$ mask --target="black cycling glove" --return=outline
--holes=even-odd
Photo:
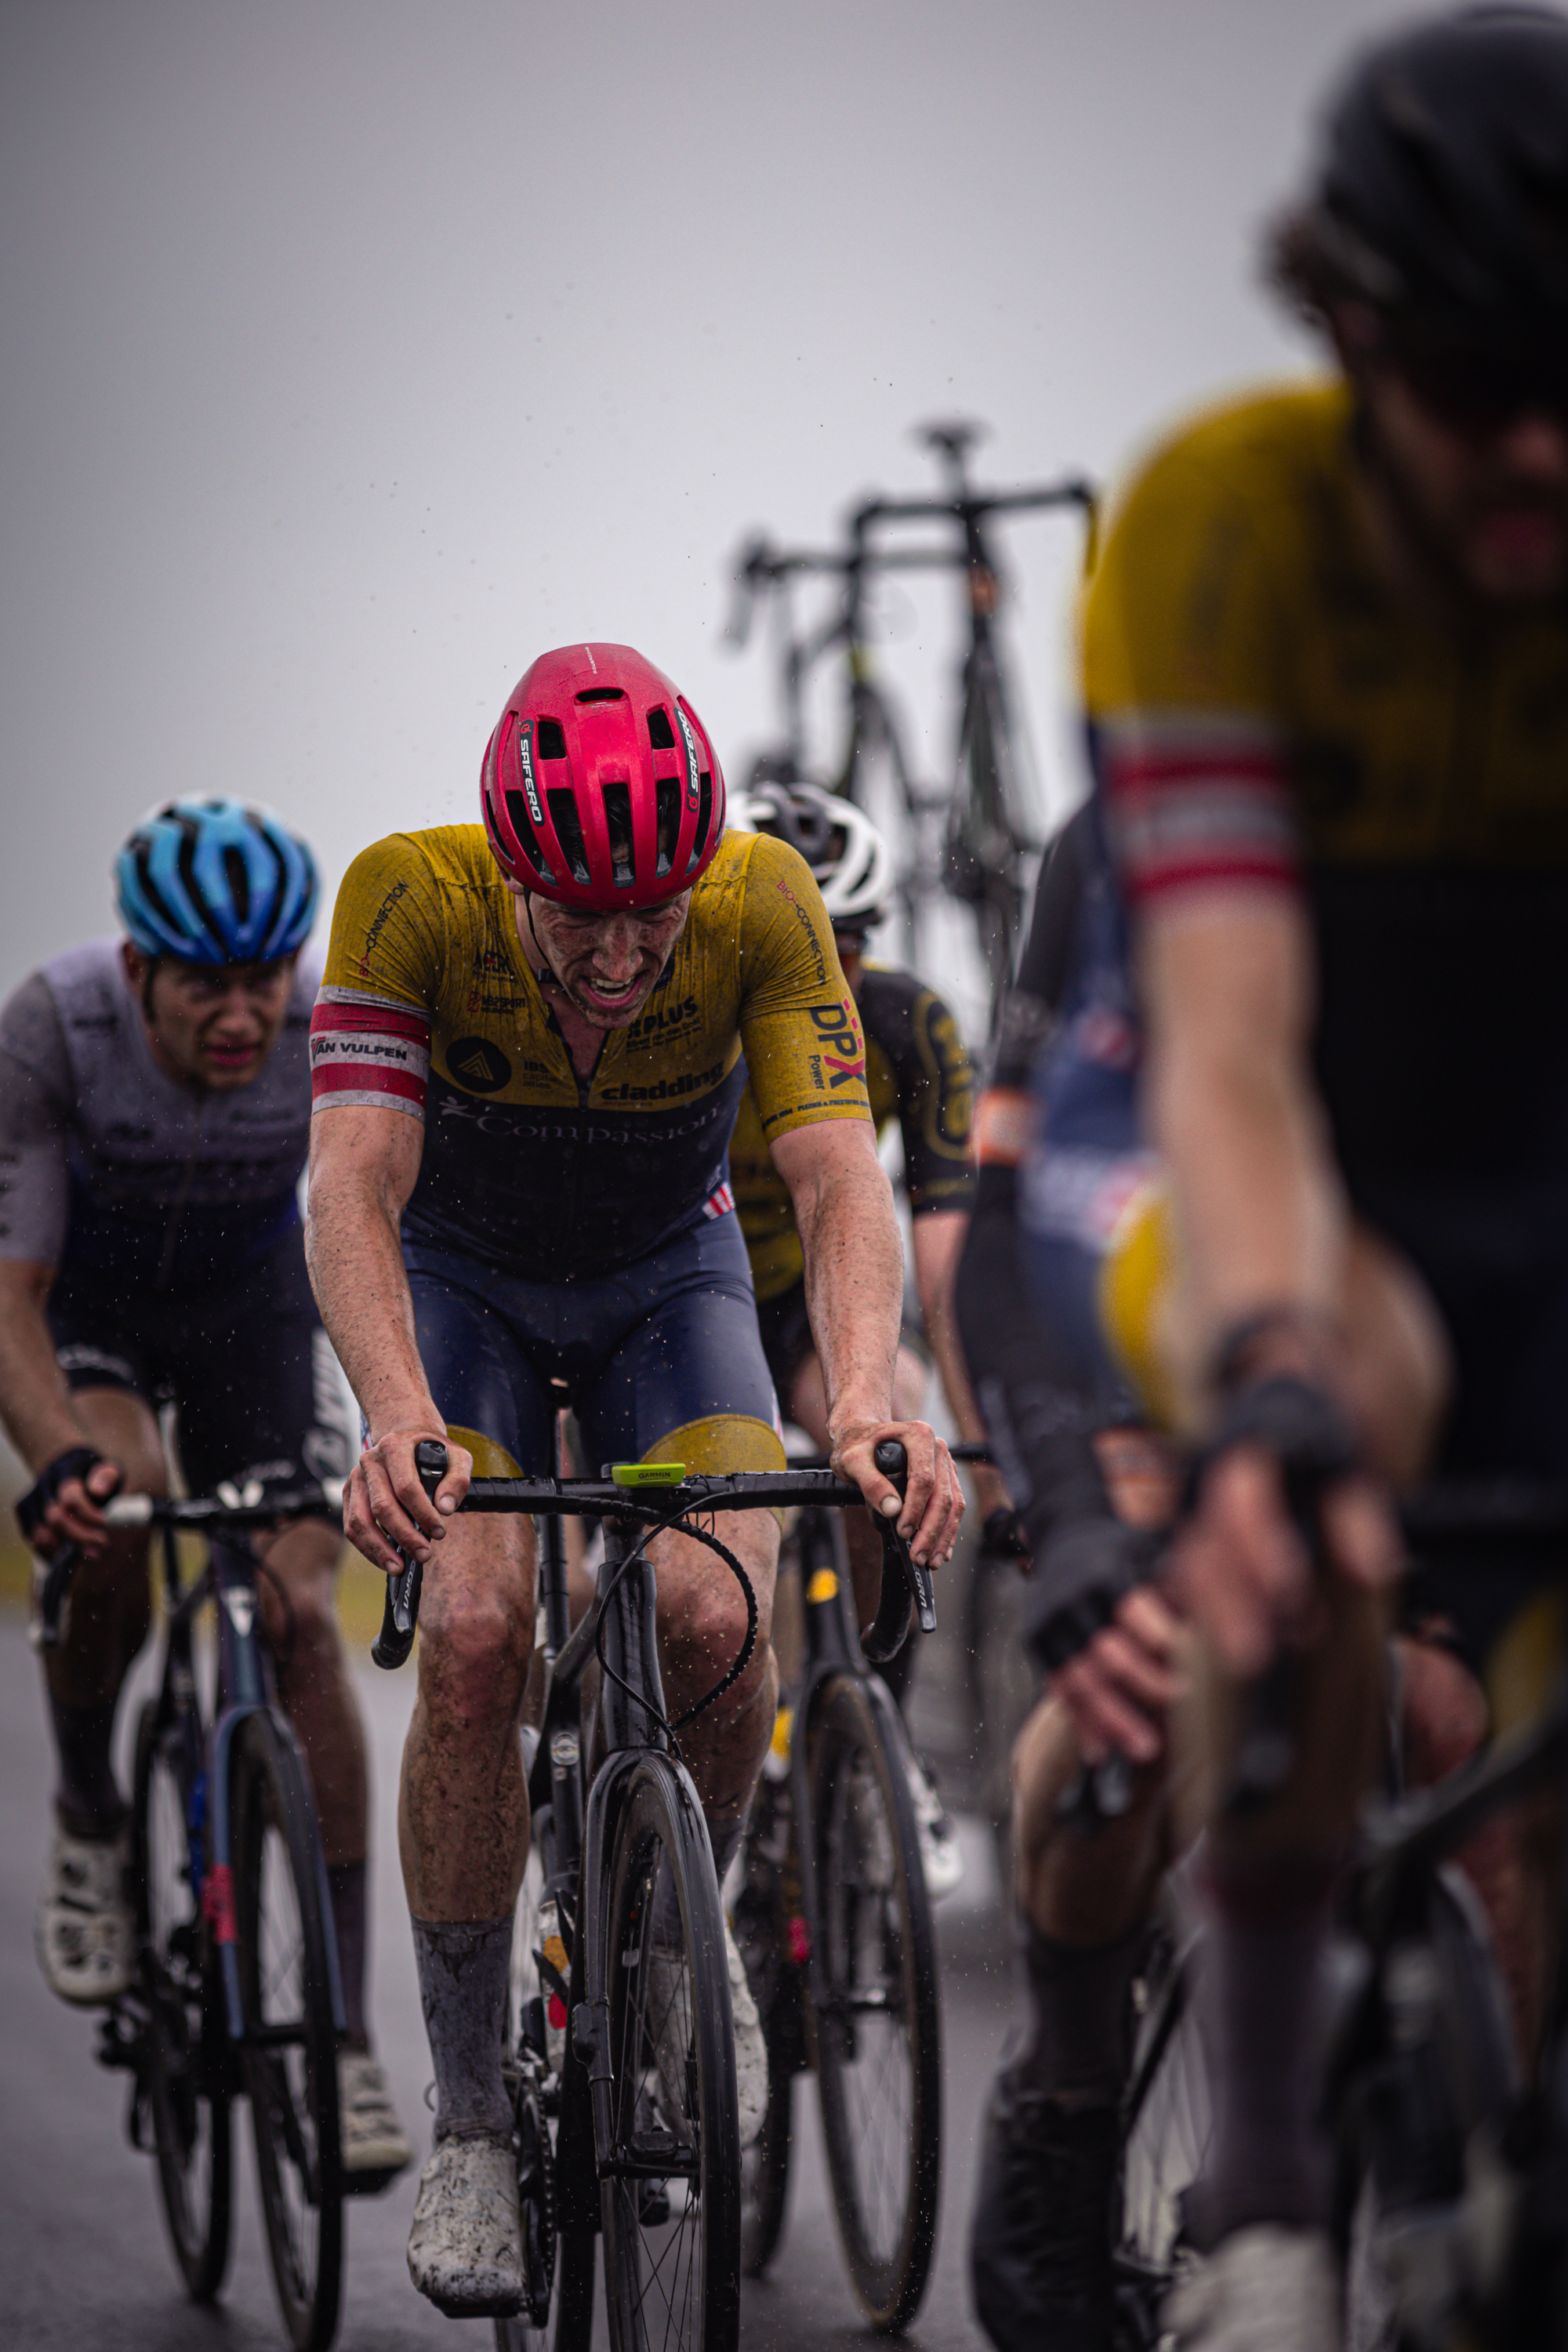
[[[1034,1577],[1026,1595],[1022,1632],[1026,1646],[1043,1672],[1054,1674],[1082,1652],[1112,1620],[1125,1594],[1152,1577],[1165,1539],[1162,1533],[1136,1528],[1108,1516],[1061,1527],[1036,1556]]]
[[[1193,1463],[1188,1496],[1189,1510],[1210,1470],[1220,1458],[1244,1445],[1258,1445],[1279,1462],[1289,1509],[1302,1527],[1310,1528],[1325,1489],[1354,1475],[1359,1465],[1355,1444],[1340,1408],[1321,1388],[1297,1375],[1277,1374],[1241,1388],[1227,1404],[1213,1437]]]
[[[48,1464],[33,1486],[16,1502],[15,1514],[24,1538],[30,1544],[64,1485],[74,1480],[85,1480],[94,1467],[106,1458],[89,1446],[82,1445],[68,1449]]]

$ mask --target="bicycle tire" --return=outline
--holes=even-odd
[[[305,1768],[291,1734],[265,1712],[246,1717],[236,1736],[230,1782],[237,1948],[245,2034],[241,2050],[269,2254],[279,2305],[294,2352],[324,2352],[336,2329],[341,2300],[342,2231],[337,2056],[319,1840]]]
[[[628,1769],[609,1834],[601,1918],[616,2167],[601,2177],[605,2282],[611,2352],[735,2352],[739,2336],[740,2172],[733,2035],[722,1917],[706,1829],[687,1777],[663,1754],[649,1752]]]
[[[141,1991],[146,2013],[142,2084],[152,2128],[160,2198],[173,2252],[192,2299],[204,2304],[217,2297],[226,2271],[231,2241],[232,2164],[230,2060],[218,1984],[197,1894],[202,1874],[192,1866],[181,1766],[185,1724],[162,1725],[160,1701],[150,1699],[139,1717],[134,1762],[132,1874]]]
[[[810,1819],[801,1832],[811,1841],[817,1914],[810,1928],[828,1984],[823,2008],[808,1990],[805,2006],[838,2229],[855,2292],[873,2328],[890,2333],[908,2324],[924,2294],[934,2249],[941,2178],[941,2064],[939,1998],[931,1913],[912,1803],[891,1699],[870,1679],[840,1674],[820,1685],[806,1728]]]

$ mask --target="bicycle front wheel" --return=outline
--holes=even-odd
[[[160,2194],[173,2251],[192,2298],[202,2303],[216,2298],[226,2273],[230,2242],[232,2146],[228,2049],[216,1975],[207,1968],[205,1938],[188,1838],[181,1763],[185,1726],[160,1723],[160,1702],[150,1699],[142,1711],[136,1739],[133,1810],[133,1892],[140,1958],[140,1986],[146,2011],[144,2090],[153,2135]]]
[[[317,1829],[303,1763],[291,1738],[263,1712],[247,1717],[237,1736],[231,1784],[237,1930],[245,2032],[242,2053],[270,2259],[284,2320],[295,2352],[323,2352],[337,2326],[341,2290],[342,2194],[335,2036]]]
[[[629,1773],[613,1827],[603,1925],[614,2143],[602,2189],[605,2295],[612,2352],[734,2352],[739,2332],[740,2185],[733,2033],[721,1912],[706,1829],[686,1778],[662,1755],[649,1753]]]
[[[888,2332],[902,2327],[919,2306],[929,2276],[937,2224],[941,2161],[941,2067],[938,1993],[931,1916],[913,1810],[890,1701],[870,1681],[846,1674],[824,1685],[806,1727],[810,1822],[818,1916],[812,1924],[825,1990],[806,2002],[837,2224],[855,2290],[873,2326]]]

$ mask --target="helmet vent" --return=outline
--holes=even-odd
[[[535,732],[535,745],[538,756],[543,759],[563,759],[567,756],[564,733],[560,721],[550,719],[540,719]]]
[[[658,851],[655,875],[662,877],[671,872],[679,836],[680,818],[680,783],[676,777],[658,778],[656,784]],[[669,733],[668,717],[657,710],[652,717],[664,719],[665,732]]]
[[[554,878],[530,819],[522,793],[514,789],[506,792],[504,795],[508,815],[513,830],[531,865],[544,880],[552,882]]]
[[[145,840],[137,844],[135,856],[137,877],[141,889],[159,919],[172,930],[183,929],[176,912],[168,904],[153,879],[151,870],[151,846]]]
[[[234,901],[236,917],[242,926],[247,920],[250,909],[250,877],[243,854],[237,847],[226,847],[223,853],[223,862],[229,888]]]
[[[657,706],[647,714],[650,746],[657,751],[673,751],[677,746],[668,714],[663,706]]]
[[[548,790],[547,796],[552,820],[573,880],[581,885],[589,885],[592,878],[589,869],[581,823],[574,794],[570,789],[558,787]],[[541,722],[540,733],[550,722]]]
[[[699,775],[699,813],[691,856],[688,868],[689,872],[700,862],[706,847],[712,813],[712,782],[710,772],[703,771]]]
[[[605,782],[602,787],[606,828],[612,856],[614,882],[616,887],[630,887],[636,880],[630,785],[623,782]]]
[[[583,690],[577,693],[575,698],[579,704],[605,703],[625,698],[624,689],[614,686]]]

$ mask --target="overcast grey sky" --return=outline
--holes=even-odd
[[[509,685],[538,650],[588,635],[633,641],[675,675],[712,729],[732,779],[773,718],[765,664],[723,649],[729,556],[749,527],[820,537],[856,492],[926,479],[909,425],[955,409],[989,420],[988,466],[1008,479],[1079,465],[1105,474],[1194,398],[1310,357],[1255,282],[1258,226],[1297,181],[1312,106],[1351,41],[1409,11],[1367,0],[999,0],[521,5],[481,0],[5,0],[0,8],[0,495],[6,828],[0,988],[72,938],[108,927],[110,856],[141,809],[166,793],[219,790],[271,801],[314,840],[331,885],[358,845],[385,830],[473,814],[479,752]],[[1010,635],[1053,793],[1072,789],[1064,719],[1072,532],[1034,520],[1010,532],[1017,591]],[[914,696],[925,765],[940,770],[952,619],[942,599],[908,604],[891,667]]]

